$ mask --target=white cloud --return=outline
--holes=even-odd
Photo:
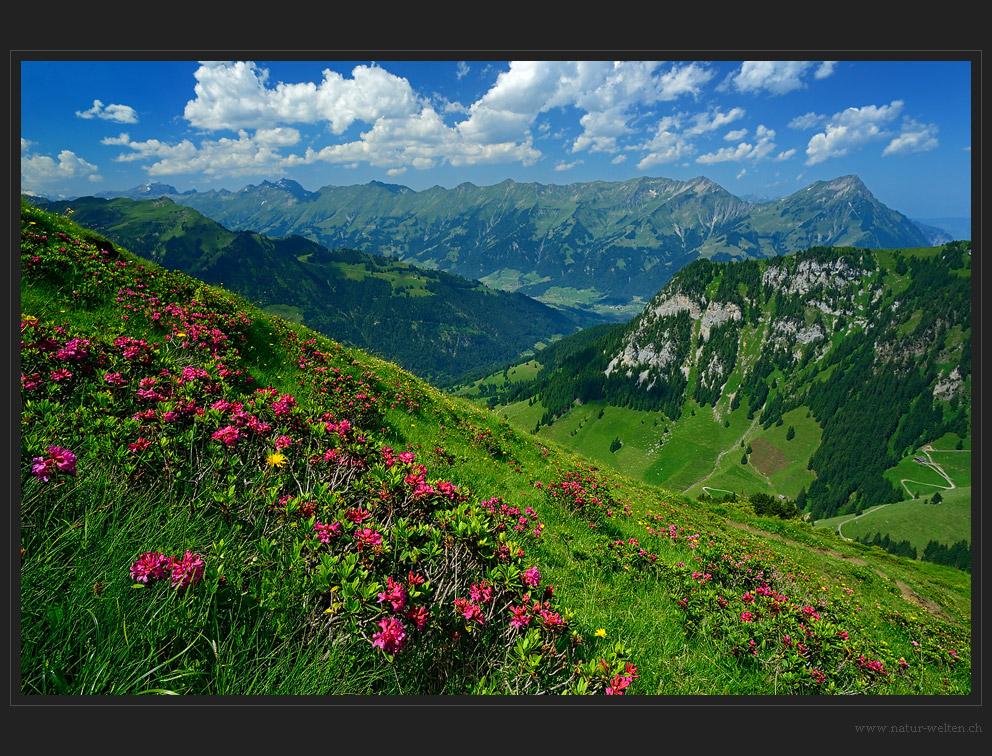
[[[458,61],[456,69],[456,78],[460,80],[469,73],[470,68],[465,61]]]
[[[35,143],[22,137],[20,139],[20,148],[22,153],[28,152]]]
[[[350,80],[329,69],[322,72],[324,77],[319,85],[309,82],[290,84],[280,82],[274,87],[268,87],[269,71],[249,62],[204,62],[196,72],[195,99],[187,102],[184,115],[192,126],[208,131],[271,128],[279,124],[326,122],[332,133],[341,134],[356,121],[372,123],[380,118],[410,115],[418,110],[420,102],[407,80],[393,75],[379,67],[361,65],[354,68]]]
[[[936,149],[939,145],[936,135],[938,128],[935,124],[920,124],[908,118],[902,127],[902,133],[891,141],[882,152],[883,156],[904,154],[914,152],[921,152]]]
[[[123,132],[117,137],[106,137],[101,140],[101,144],[111,146],[122,146],[130,144],[130,138],[128,133]]]
[[[804,130],[816,127],[827,118],[825,116],[811,112],[805,114],[794,118],[788,123],[789,128],[797,130]]]
[[[617,165],[626,161],[627,157],[623,154],[618,154],[611,160],[611,164]]]
[[[823,61],[814,74],[815,79],[822,79],[827,78],[833,74],[837,63],[837,61]]]
[[[88,162],[69,150],[61,150],[56,159],[42,155],[21,157],[21,175],[22,185],[27,189],[36,191],[56,182],[95,174],[98,170],[97,166]]]
[[[775,131],[759,124],[755,132],[756,139],[754,143],[746,142],[741,142],[735,147],[724,147],[713,153],[709,153],[699,156],[695,162],[706,164],[711,164],[721,162],[733,162],[752,161],[756,162],[765,158],[776,148],[774,141]]]
[[[294,145],[300,141],[300,134],[297,129],[289,127],[278,127],[271,129],[261,129],[255,132],[254,137],[254,141],[259,144],[273,147]]]
[[[692,126],[684,131],[685,136],[694,136],[718,129],[730,123],[743,117],[745,112],[742,108],[736,107],[724,114],[717,108],[710,111],[697,114],[692,119]]]
[[[75,115],[81,118],[88,119],[97,118],[116,122],[133,124],[138,122],[137,112],[130,106],[118,104],[112,104],[105,106],[99,99],[95,99],[91,108],[85,111],[76,111]]]
[[[470,118],[458,125],[459,133],[468,140],[486,143],[526,138],[539,113],[556,108],[573,107],[584,112],[580,119],[583,131],[572,143],[572,151],[617,151],[619,138],[633,133],[630,124],[641,108],[687,95],[699,95],[702,85],[714,75],[699,63],[677,64],[659,72],[662,63],[649,61],[512,61],[509,70],[500,74],[491,89],[470,108]]]
[[[662,118],[657,125],[654,135],[646,142],[637,147],[647,153],[638,164],[638,169],[643,169],[657,165],[671,163],[691,157],[697,151],[693,143],[693,139],[709,133],[743,117],[746,112],[741,108],[734,108],[727,112],[723,112],[716,107],[693,115],[683,112]]]
[[[678,119],[671,117],[665,117],[659,123],[655,133],[650,140],[640,147],[648,152],[636,165],[640,171],[656,165],[676,162],[689,156],[695,152],[695,148],[691,144],[678,130]]]
[[[747,171],[747,169],[746,168],[742,168],[740,172],[734,177],[737,179],[739,179],[746,175]]]
[[[288,162],[274,149],[293,138],[294,129],[275,129],[261,132],[262,139],[253,138],[244,130],[239,131],[237,139],[223,138],[216,140],[205,140],[197,147],[188,139],[175,144],[170,144],[154,139],[139,142],[131,141],[127,134],[105,139],[104,144],[117,144],[128,147],[132,152],[119,154],[114,160],[118,162],[155,161],[143,167],[151,176],[158,176],[197,173],[213,177],[218,177],[282,173]]]
[[[725,140],[730,141],[736,141],[740,140],[744,138],[749,131],[743,127],[742,129],[734,130],[727,133],[724,137]]]
[[[795,155],[797,151],[794,147],[790,149],[782,152],[773,159],[776,161],[784,161],[789,159]]]
[[[563,161],[559,161],[554,167],[554,171],[566,171],[571,169],[579,165],[583,164],[584,161],[580,160],[578,160],[571,162],[567,163]]]
[[[886,138],[892,135],[884,130],[885,126],[899,115],[904,103],[900,100],[896,100],[888,105],[878,106],[871,105],[860,108],[849,108],[828,118],[824,131],[816,134],[810,139],[806,151],[807,156],[806,165],[814,165],[831,158],[844,156],[870,142]]]
[[[807,61],[744,61],[737,75],[732,75],[722,86],[726,87],[728,83],[739,92],[750,92],[755,93],[766,91],[774,95],[782,95],[806,86],[803,78],[814,63]],[[832,66],[825,63],[816,71],[816,78],[823,78],[832,72]]]

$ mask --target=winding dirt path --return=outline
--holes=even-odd
[[[735,443],[734,445],[720,452],[714,462],[712,470],[704,476],[683,490],[687,491],[700,484],[706,481],[715,474],[723,457],[731,451],[731,449],[736,449],[740,447],[740,442],[744,440],[753,430],[758,421],[756,416],[749,427]],[[723,489],[715,489],[718,490],[725,490]]]
[[[863,516],[874,512],[890,504],[882,504],[865,511],[860,515],[855,515],[837,524],[837,534],[844,540],[849,542],[854,540],[843,535],[842,530],[843,525],[844,525]]]
[[[928,462],[925,466],[935,471],[946,480],[949,485],[945,486],[908,479],[901,479],[900,483],[912,497],[914,492],[910,490],[906,483],[911,482],[921,485],[948,490],[954,490],[956,487],[952,480],[943,470],[938,463],[934,462],[929,452],[934,451],[930,446],[925,446],[920,450],[927,458]]]

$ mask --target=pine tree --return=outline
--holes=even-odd
[[[795,432],[794,427],[790,425],[787,431],[786,436],[786,440],[788,441],[792,440],[795,436]]]

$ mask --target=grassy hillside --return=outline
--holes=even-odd
[[[796,521],[758,516],[749,502],[704,504],[599,467],[464,400],[445,395],[393,365],[261,311],[237,296],[119,251],[102,250],[100,238],[63,217],[21,208],[20,693],[27,696],[60,694],[307,695],[565,694],[762,695],[853,694],[967,695],[971,690],[970,577],[957,569],[905,560]]]

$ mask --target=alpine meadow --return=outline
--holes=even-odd
[[[19,279],[19,392],[16,610],[18,702],[178,695],[199,702],[301,697],[306,703],[490,697],[509,704],[544,696],[627,696],[627,702],[753,702],[969,702],[980,689],[972,659],[973,570],[981,565],[979,432],[971,398],[981,370],[971,316],[982,251],[970,234],[970,92],[949,62],[766,61],[427,63],[190,63],[89,61],[59,137],[34,82],[70,68],[29,58],[23,67]],[[576,178],[554,183],[551,168]]]

